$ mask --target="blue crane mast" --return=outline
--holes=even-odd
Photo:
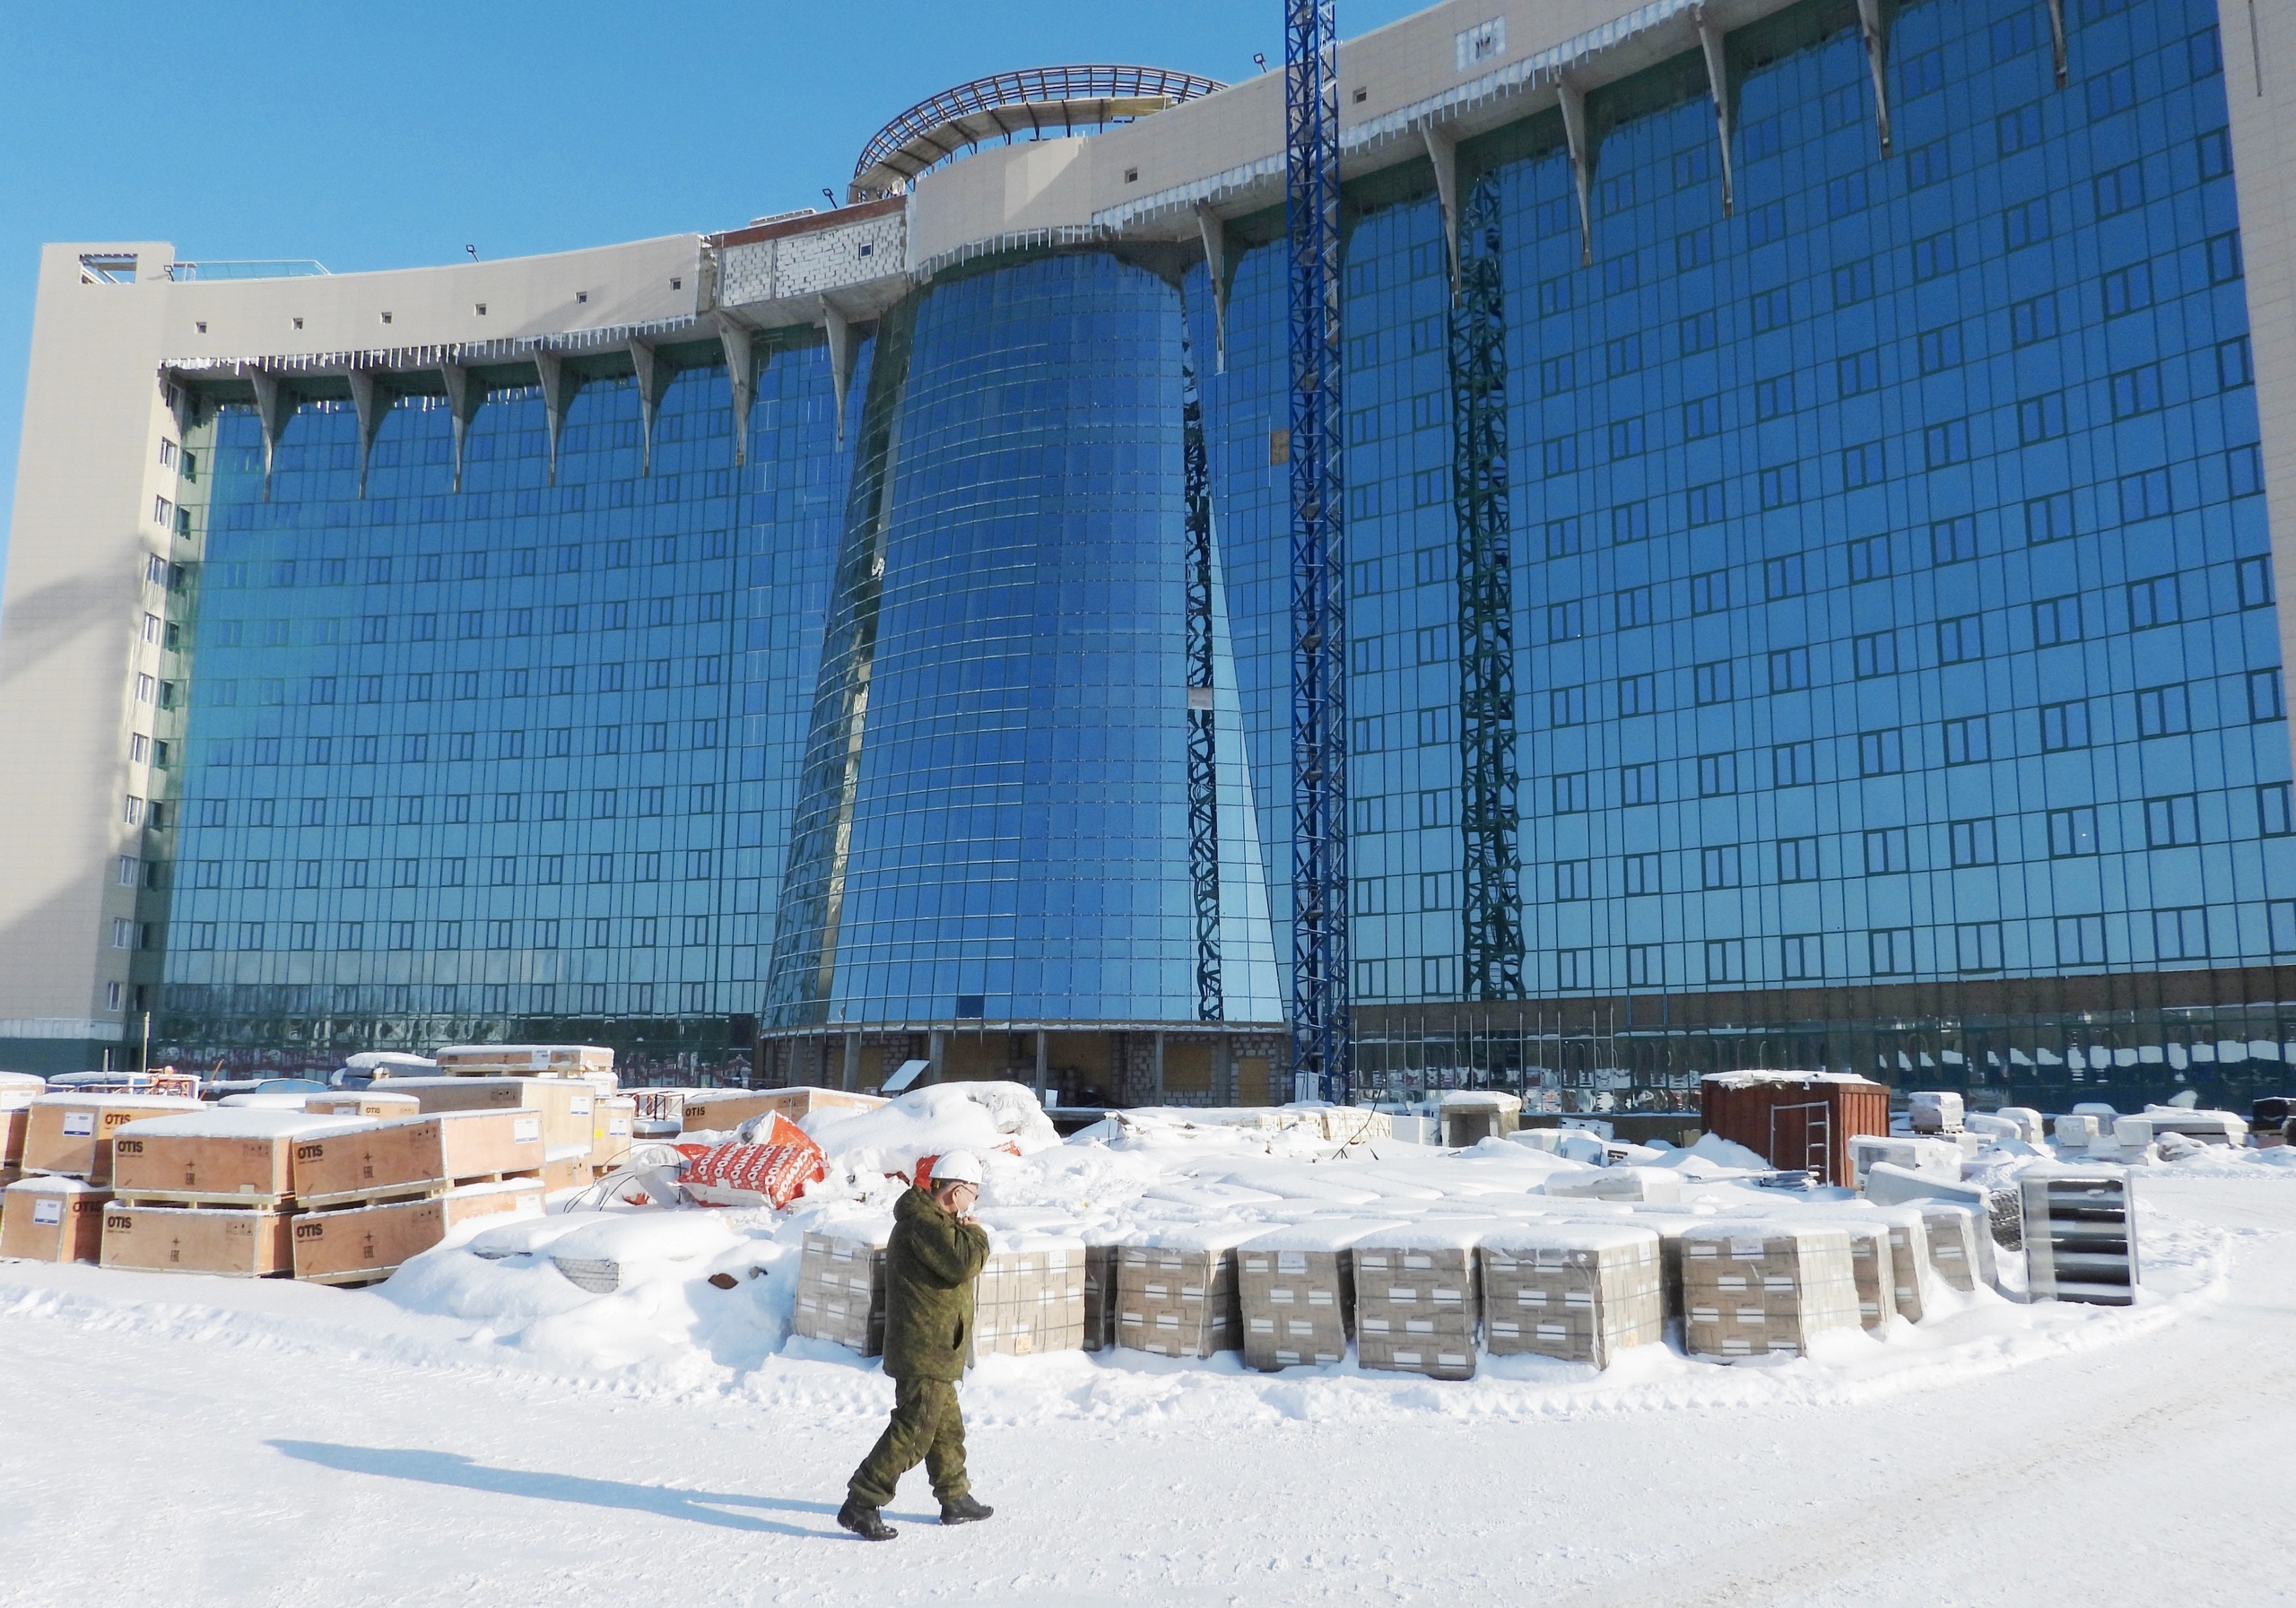
[[[1286,0],[1285,81],[1291,382],[1289,440],[1294,643],[1292,726],[1292,993],[1291,1026],[1295,1095],[1347,1104],[1352,1098],[1344,526],[1342,518],[1339,169],[1337,44],[1334,0]]]

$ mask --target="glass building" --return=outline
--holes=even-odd
[[[1924,1],[1879,13],[1806,0],[1724,32],[1665,0],[1570,40],[1445,6],[1351,48],[1344,292],[1352,986],[1359,1082],[1368,1095],[1487,1082],[1562,1109],[1682,1106],[1708,1069],[1822,1066],[2039,1104],[2279,1089],[2296,1041],[2296,841],[2267,462],[2259,387],[2296,365],[2251,330],[2258,248],[2243,239],[2239,131],[2278,107],[2208,0]],[[244,308],[288,309],[279,283],[169,276],[185,308],[158,355],[175,448],[158,709],[126,979],[152,1015],[152,1059],[306,1065],[356,1050],[502,1037],[608,1041],[645,1071],[870,1084],[911,1056],[948,1075],[1032,1078],[1075,1100],[1283,1099],[1292,893],[1289,354],[1281,168],[1236,129],[1277,85],[1190,83],[1152,120],[939,159],[930,102],[872,144],[850,206],[686,241],[667,305],[598,291],[486,341],[463,324],[274,352],[220,326]],[[1091,168],[1094,189],[1066,215],[1001,213],[1013,175]],[[1201,174],[1184,129],[1245,143]]]

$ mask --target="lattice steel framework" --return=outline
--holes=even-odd
[[[1518,788],[1512,633],[1511,537],[1507,455],[1506,328],[1500,252],[1500,204],[1497,177],[1487,174],[1474,184],[1462,209],[1457,240],[1459,294],[1452,314],[1449,351],[1454,406],[1454,489],[1457,527],[1464,856],[1463,967],[1465,998],[1487,1000],[1524,998],[1525,941],[1521,904]]]
[[[1295,648],[1293,701],[1292,1065],[1296,1091],[1343,1104],[1351,1099],[1344,529],[1342,518],[1339,171],[1337,39],[1334,0],[1286,0],[1287,215],[1290,249],[1291,425],[1289,437]]]
[[[1226,85],[1198,75],[1135,64],[1058,65],[998,74],[954,85],[904,110],[873,135],[856,161],[850,199],[860,201],[892,184],[904,184],[951,157],[993,139],[1057,137],[1134,117],[1216,92]],[[883,183],[868,183],[874,173]]]
[[[1194,904],[1198,1019],[1220,1021],[1225,1013],[1221,948],[1221,900],[1213,667],[1213,528],[1209,465],[1202,408],[1191,352],[1183,340],[1183,401],[1186,553],[1185,592],[1187,719],[1187,772],[1190,874]]]

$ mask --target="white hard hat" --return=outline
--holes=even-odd
[[[980,1161],[972,1152],[960,1150],[944,1154],[935,1159],[931,1178],[935,1186],[955,1183],[966,1183],[978,1186],[982,1181],[983,1175]]]

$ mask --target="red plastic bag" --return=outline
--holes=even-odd
[[[688,1160],[678,1179],[693,1199],[707,1206],[787,1208],[811,1183],[827,1178],[825,1157],[814,1140],[777,1113],[766,1134],[757,1143],[731,1142],[712,1146]]]
[[[917,1187],[930,1191],[934,1167],[940,1158],[938,1154],[919,1156],[913,1175],[909,1180]],[[991,1153],[1007,1154],[1017,1158],[1022,1154],[1017,1144],[1009,1142],[995,1146]]]

